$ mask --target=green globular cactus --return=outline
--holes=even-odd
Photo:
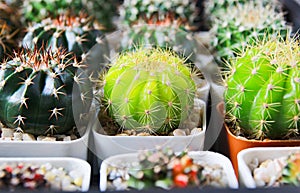
[[[69,52],[74,53],[79,60],[84,59],[88,51],[97,43],[103,45],[103,47],[107,47],[102,31],[98,29],[96,25],[91,18],[86,17],[83,13],[78,16],[68,16],[63,14],[54,19],[49,18],[44,20],[40,23],[35,24],[27,29],[28,32],[25,36],[22,42],[24,48],[34,49],[36,45],[40,47],[44,45],[48,48],[50,48],[54,51],[61,47],[65,49]]]
[[[0,71],[0,120],[7,128],[20,128],[25,132],[35,135],[56,134],[63,134],[77,126],[83,118],[85,113],[89,111],[92,95],[92,91],[90,82],[86,75],[82,65],[74,58],[68,57],[66,51],[58,50],[54,53],[46,50],[42,47],[33,51],[25,50],[15,53],[11,60],[2,63]]]
[[[83,11],[91,16],[95,17],[103,26],[101,26],[109,30],[113,29],[113,23],[112,18],[116,15],[117,7],[118,3],[114,0],[107,1],[99,0],[95,1],[91,0],[27,0],[23,1],[22,10],[24,18],[26,22],[40,22],[44,19],[48,17],[56,17],[61,14],[66,14],[68,13],[77,15],[79,12]]]
[[[171,49],[176,52],[187,57],[193,61],[194,57],[197,52],[197,48],[196,41],[191,33],[183,29],[180,29],[176,22],[174,23],[159,24],[137,25],[133,26],[124,31],[123,36],[121,43],[121,50],[131,50],[137,47],[144,46],[148,47],[150,46]]]
[[[268,36],[273,36],[277,34],[281,34],[281,36],[287,35],[287,26],[282,12],[277,12],[275,4],[269,4],[265,5],[260,1],[251,1],[244,4],[238,4],[235,6],[230,7],[226,10],[225,14],[220,15],[215,21],[212,30],[211,30],[215,37],[212,42],[212,46],[216,51],[216,58],[218,63],[222,66],[232,58],[236,56],[240,52],[244,49],[247,44],[250,44],[256,40],[260,40]]]
[[[175,0],[171,1],[155,0],[124,0],[124,2],[120,8],[120,15],[122,19],[127,25],[131,25],[136,24],[139,20],[147,23],[150,21],[155,22],[163,20],[167,17],[173,17],[178,20],[187,25],[192,23],[196,15],[196,2],[193,0]]]
[[[231,72],[226,80],[225,104],[226,104],[227,121],[238,131],[242,131],[247,137],[258,139],[262,139],[266,138],[273,139],[280,139],[287,138],[299,132],[300,124],[300,51],[299,42],[292,40],[283,41],[280,37],[268,40],[262,41],[246,49],[241,55],[231,62]]]
[[[114,62],[108,72],[103,76],[104,92],[102,100],[109,114],[122,129],[133,129],[137,131],[142,131],[159,135],[168,135],[170,131],[178,128],[179,124],[186,119],[192,109],[194,102],[194,98],[196,87],[193,77],[196,73],[191,71],[190,67],[185,62],[187,60],[170,51],[157,48],[141,48],[131,52],[125,52]]]

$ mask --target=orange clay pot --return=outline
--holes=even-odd
[[[238,179],[238,171],[237,154],[242,150],[247,148],[256,147],[277,147],[296,146],[300,146],[300,140],[265,140],[261,141],[257,140],[249,140],[245,138],[241,137],[238,137],[232,134],[232,133],[226,124],[224,124],[225,126],[227,139],[228,143],[229,153],[229,158],[230,158],[234,168],[236,175]]]

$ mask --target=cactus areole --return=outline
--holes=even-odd
[[[112,65],[108,72],[104,76],[103,80],[104,84],[104,102],[107,107],[109,114],[122,129],[130,129],[139,130],[159,135],[165,135],[179,126],[180,122],[186,119],[194,103],[194,98],[196,86],[192,78],[194,74],[186,63],[186,59],[180,57],[171,51],[154,48],[140,48],[133,52],[123,53]]]
[[[232,62],[232,66],[231,73],[227,79],[226,84],[227,89],[225,94],[227,117],[231,123],[241,128],[247,136],[258,139],[262,139],[266,138],[273,139],[283,139],[295,134],[299,134],[300,122],[300,66],[300,51],[299,42],[294,40],[284,41],[279,38],[261,42],[254,46],[249,47],[242,55]]]
[[[16,53],[11,60],[2,63],[0,71],[0,120],[6,127],[13,128],[19,127],[25,132],[36,135],[53,134],[61,134],[71,130],[75,127],[75,121],[80,119],[82,114],[87,112],[89,109],[92,92],[90,89],[89,79],[85,76],[81,63],[77,62],[74,58],[68,56],[65,52],[59,49],[57,52],[46,51],[43,47],[33,51],[27,50]]]

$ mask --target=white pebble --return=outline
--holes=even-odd
[[[202,128],[195,128],[191,130],[191,135],[195,135],[200,133],[201,131],[202,133]]]
[[[36,141],[35,137],[32,135],[27,133],[23,133],[23,141]]]
[[[63,141],[71,141],[71,137],[69,136],[65,136],[63,139]]]
[[[173,131],[173,135],[176,136],[186,136],[186,135],[185,131],[184,131],[180,129],[176,129]]]
[[[6,138],[11,137],[9,138],[13,137],[14,129],[6,128],[2,128],[2,132],[1,136],[2,138]]]
[[[23,137],[23,133],[19,132],[15,132],[14,131],[13,136],[14,141],[22,141]]]

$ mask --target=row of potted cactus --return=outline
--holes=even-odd
[[[125,1],[120,9],[122,36],[117,39],[118,48],[114,49],[121,55],[109,59],[111,50],[110,38],[103,33],[97,12],[93,11],[96,5],[88,1],[69,2],[27,1],[20,3],[2,2],[7,6],[16,6],[13,10],[19,10],[23,18],[20,23],[30,20],[35,22],[27,28],[27,34],[18,36],[22,41],[16,41],[15,48],[21,45],[20,51],[6,52],[13,49],[9,44],[19,31],[5,31],[13,27],[5,16],[2,27],[3,40],[0,48],[12,57],[4,55],[0,71],[1,94],[0,101],[0,120],[4,126],[13,129],[15,133],[28,133],[34,136],[60,134],[74,129],[78,132],[92,128],[95,142],[95,152],[100,159],[104,159],[112,155],[127,152],[135,152],[141,149],[152,149],[157,145],[167,146],[171,145],[175,151],[182,151],[187,148],[191,150],[202,150],[206,128],[206,111],[208,90],[207,81],[213,77],[208,71],[199,52],[199,43],[192,31],[192,21],[196,12],[195,1],[188,0],[167,2],[159,1]],[[291,39],[280,6],[270,1],[207,1],[213,5],[210,12],[212,16],[210,20],[214,37],[211,46],[216,52],[216,58],[220,66],[226,66],[225,72],[221,69],[225,84],[225,125],[229,133],[252,139],[288,139],[292,135],[297,136],[299,123],[299,42],[295,39]],[[236,155],[241,149],[233,151],[231,158],[237,172]],[[92,124],[88,124],[91,107],[96,109]],[[37,15],[46,13],[58,17],[45,19]],[[79,7],[99,21],[77,11]],[[299,145],[298,140],[292,144]],[[58,10],[64,10],[62,15]],[[104,6],[109,3],[100,3]]]

